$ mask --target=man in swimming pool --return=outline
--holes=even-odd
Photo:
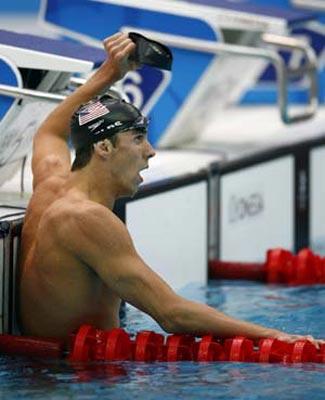
[[[93,100],[95,96],[120,79],[134,67],[127,59],[136,47],[126,34],[119,33],[103,41],[108,58],[92,77],[59,105],[42,124],[34,138],[32,165],[34,191],[27,210],[22,235],[21,270],[21,321],[23,334],[65,338],[82,324],[88,323],[104,330],[119,326],[119,311],[121,299],[125,300],[154,318],[166,332],[199,334],[210,333],[220,337],[243,335],[253,339],[268,337],[278,337],[290,342],[299,337],[282,332],[235,319],[209,306],[184,299],[175,293],[137,254],[127,229],[112,211],[116,198],[123,196],[133,196],[142,180],[139,172],[148,166],[149,159],[156,155],[146,136],[146,121],[135,107],[122,102],[103,97]],[[77,153],[71,169],[68,142],[70,130]]]

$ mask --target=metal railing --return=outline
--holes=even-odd
[[[25,98],[39,100],[44,100],[52,102],[58,103],[65,99],[66,97],[67,96],[45,92],[29,89],[19,88],[8,85],[0,84],[0,94],[15,98],[20,98],[18,99]]]
[[[305,120],[314,116],[317,110],[318,104],[317,65],[317,58],[313,49],[305,43],[295,38],[270,34],[265,34],[261,37],[264,43],[280,48],[285,48],[292,51],[297,50],[302,51],[306,59],[305,67],[294,70],[287,68],[284,61],[277,51],[269,48],[251,47],[247,46],[219,43],[198,39],[194,39],[150,31],[141,30],[137,29],[138,32],[149,36],[154,40],[162,42],[168,46],[179,48],[216,54],[233,55],[260,58],[268,61],[275,67],[277,79],[278,93],[278,104],[282,120],[287,124]],[[308,105],[301,111],[294,114],[289,111],[288,96],[288,88],[289,78],[295,76],[296,78],[298,74],[305,74],[310,80]]]
[[[292,69],[286,66],[284,61],[277,51],[269,48],[253,47],[221,43],[217,43],[210,41],[190,38],[150,31],[149,36],[153,39],[162,42],[168,46],[185,49],[216,54],[233,55],[258,58],[267,60],[275,67],[277,80],[278,92],[278,104],[282,120],[288,124],[308,119],[312,117],[316,112],[318,106],[317,69],[317,59],[315,53],[311,47],[302,41],[291,37],[287,37],[270,34],[266,34],[262,35],[262,39],[265,44],[271,45],[279,49],[286,49],[292,51],[302,51],[306,61],[302,67],[296,69]],[[305,76],[309,79],[308,102],[307,106],[301,111],[294,114],[289,111],[288,96],[288,87],[289,79],[298,76],[304,77]],[[0,94],[18,98],[25,98],[43,100],[59,103],[67,96],[34,90],[18,88],[0,84]],[[85,80],[77,78],[71,78],[71,83],[76,86],[82,84]],[[140,33],[148,34],[147,31],[136,30]]]
[[[325,11],[325,4],[324,0],[291,0],[291,3],[295,6],[304,8],[309,9],[313,9],[323,11]]]
[[[284,69],[283,73],[284,75],[284,87],[280,89],[279,104],[280,102],[281,115],[284,122],[288,123],[301,121],[311,118],[316,113],[318,105],[318,79],[317,70],[318,66],[317,57],[313,49],[308,44],[301,40],[295,38],[282,36],[271,34],[263,34],[262,38],[264,42],[279,49],[301,51],[305,58],[305,62],[302,66],[295,68],[287,67],[283,63]],[[306,77],[309,82],[308,99],[308,103],[303,112],[295,114],[289,113],[288,98],[287,99],[289,79],[292,78],[300,78]]]

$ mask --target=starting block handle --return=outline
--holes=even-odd
[[[292,73],[297,71],[290,71],[286,66],[283,59],[276,50],[259,47],[254,47],[215,42],[207,40],[197,39],[152,31],[137,29],[138,32],[151,37],[154,40],[162,42],[168,46],[178,48],[215,54],[235,55],[239,56],[259,58],[264,59],[274,65],[276,71],[278,88],[278,102],[281,118],[284,123],[289,124],[309,119],[314,116],[317,110],[318,104],[317,91],[318,93],[317,78],[317,58],[313,49],[307,44],[295,38],[270,34],[264,34],[262,38],[264,42],[280,48],[284,48],[292,50],[299,50],[303,52],[306,58],[306,66],[303,70],[310,80],[309,97],[309,104],[303,112],[292,115],[288,109],[288,79]]]
[[[295,38],[266,33],[262,35],[262,40],[266,43],[278,49],[283,49],[291,51],[300,51],[305,55],[306,63],[304,66],[297,69],[292,69],[288,67],[285,67],[284,78],[278,81],[279,89],[279,96],[278,100],[282,119],[285,123],[289,124],[306,120],[314,116],[318,107],[318,95],[317,72],[317,57],[311,46],[301,40]],[[303,111],[294,114],[289,112],[288,97],[288,86],[290,77],[300,77],[307,77],[309,82],[308,103]]]
[[[325,11],[325,5],[323,0],[291,0],[291,2],[294,6],[308,9],[312,9],[321,11]]]
[[[8,85],[0,84],[0,94],[11,97],[18,98],[26,98],[38,100],[44,100],[52,102],[59,103],[64,100],[67,96],[62,95],[45,92],[29,89],[20,88]]]

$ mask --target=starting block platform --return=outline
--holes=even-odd
[[[0,69],[1,73],[0,84],[0,185],[17,171],[24,163],[25,158],[31,151],[33,136],[41,123],[58,102],[62,101],[73,85],[70,81],[74,74],[82,75],[89,73],[105,60],[105,52],[99,49],[79,44],[70,43],[62,40],[49,39],[31,35],[0,30]]]

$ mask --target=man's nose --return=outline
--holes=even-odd
[[[147,150],[147,155],[148,159],[153,157],[157,154],[156,153],[154,149],[150,143],[151,142],[146,142],[148,143]]]

